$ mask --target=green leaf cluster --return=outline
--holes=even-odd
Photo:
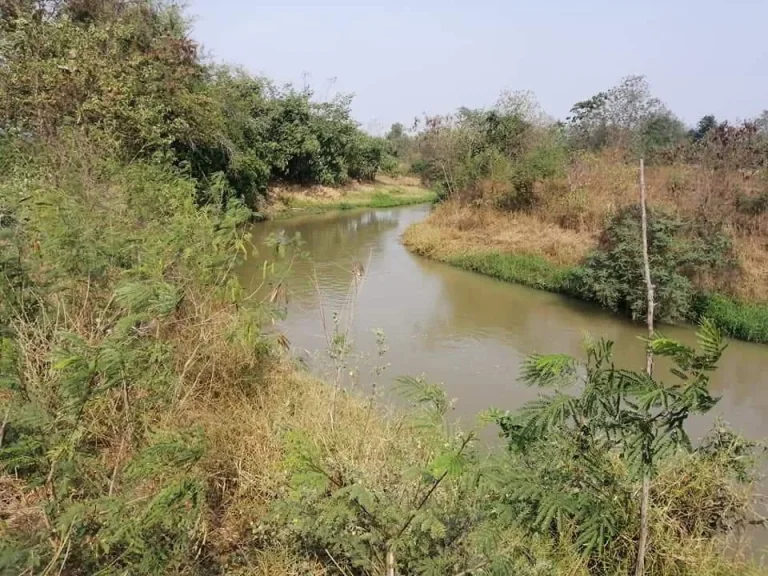
[[[655,292],[655,314],[658,319],[673,322],[696,320],[696,280],[702,277],[717,278],[735,270],[737,266],[730,239],[725,232],[714,226],[709,228],[685,222],[659,209],[650,210],[648,221],[648,246],[651,271]],[[643,264],[639,206],[633,205],[619,211],[606,225],[598,247],[580,266],[571,272],[567,282],[569,290],[586,299],[595,301],[612,310],[624,312],[636,319],[645,317],[647,296],[643,276]]]

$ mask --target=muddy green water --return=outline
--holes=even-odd
[[[255,287],[261,281],[263,258],[272,256],[262,243],[269,234],[301,235],[311,259],[296,262],[288,282],[290,298],[287,317],[279,326],[291,342],[294,353],[320,374],[327,370],[325,330],[333,330],[333,312],[340,313],[340,326],[349,326],[356,353],[349,364],[360,373],[352,379],[360,390],[369,390],[374,381],[384,394],[398,375],[425,375],[430,381],[439,382],[455,401],[455,414],[469,427],[477,413],[490,407],[513,409],[536,396],[537,392],[518,383],[520,362],[529,354],[557,352],[579,355],[585,333],[614,340],[617,364],[642,370],[644,366],[644,348],[637,338],[644,333],[643,327],[609,314],[591,305],[558,295],[503,282],[412,255],[400,243],[400,235],[411,224],[427,216],[430,206],[415,206],[403,208],[332,213],[254,224],[252,241],[258,248],[241,272],[244,285]],[[718,415],[751,439],[768,438],[768,346],[731,341],[712,383],[713,391],[722,398],[711,414],[693,421],[690,428],[693,437],[703,435]],[[660,327],[664,334],[692,344],[695,340],[692,328]],[[383,331],[389,351],[379,360],[374,329]],[[371,366],[390,363],[383,375],[373,376]],[[361,264],[365,270],[362,280],[355,283],[355,269]],[[768,542],[763,532],[755,537],[762,545]]]

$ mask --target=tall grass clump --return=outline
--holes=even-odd
[[[450,257],[445,261],[457,267],[479,273],[509,282],[513,282],[537,288],[560,293],[566,291],[569,274],[569,270],[555,265],[543,258],[535,255],[515,254],[508,254],[496,252],[472,253]]]
[[[702,296],[698,305],[698,311],[701,316],[710,318],[727,333],[742,340],[761,343],[768,342],[768,305],[753,304],[737,301],[724,296],[716,295]]]

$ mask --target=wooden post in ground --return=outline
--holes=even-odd
[[[395,576],[395,562],[394,553],[392,549],[387,550],[386,563],[386,576]]]
[[[649,341],[646,356],[646,371],[649,377],[652,376],[653,364],[653,352],[650,341],[653,336],[654,327],[654,289],[651,279],[648,246],[646,191],[644,173],[644,160],[640,159],[640,166],[641,219],[644,273],[647,290],[647,324]],[[642,481],[641,504],[640,533],[634,575],[639,576],[644,575],[644,566],[648,534],[648,515],[650,480],[650,471],[644,468]]]

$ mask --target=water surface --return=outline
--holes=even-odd
[[[397,375],[425,375],[430,381],[439,382],[455,401],[455,413],[469,426],[477,413],[490,407],[513,409],[536,396],[536,391],[518,383],[521,362],[528,354],[560,352],[580,356],[585,333],[614,340],[616,361],[620,366],[642,370],[645,364],[645,350],[638,337],[644,334],[644,327],[609,314],[595,306],[566,297],[500,281],[412,255],[400,244],[400,236],[410,224],[427,217],[430,206],[332,213],[256,224],[253,229],[253,245],[260,246],[268,234],[301,235],[311,259],[296,261],[289,283],[290,302],[287,317],[280,327],[292,344],[294,352],[317,370],[322,370],[327,333],[333,330],[333,312],[340,312],[340,330],[349,324],[349,333],[359,354],[349,364],[359,368],[358,385],[365,390],[375,381],[386,390]],[[712,413],[691,422],[692,437],[704,434],[718,415],[752,440],[768,437],[768,346],[732,340],[712,381],[712,390],[722,398]],[[260,247],[241,272],[245,285],[256,286],[262,279],[262,263],[269,251]],[[661,327],[663,334],[694,344],[694,330],[686,327]],[[386,336],[388,350],[380,361],[374,331],[378,329]],[[386,372],[376,378],[371,372],[371,366],[389,362]],[[359,280],[361,265],[365,271]]]

